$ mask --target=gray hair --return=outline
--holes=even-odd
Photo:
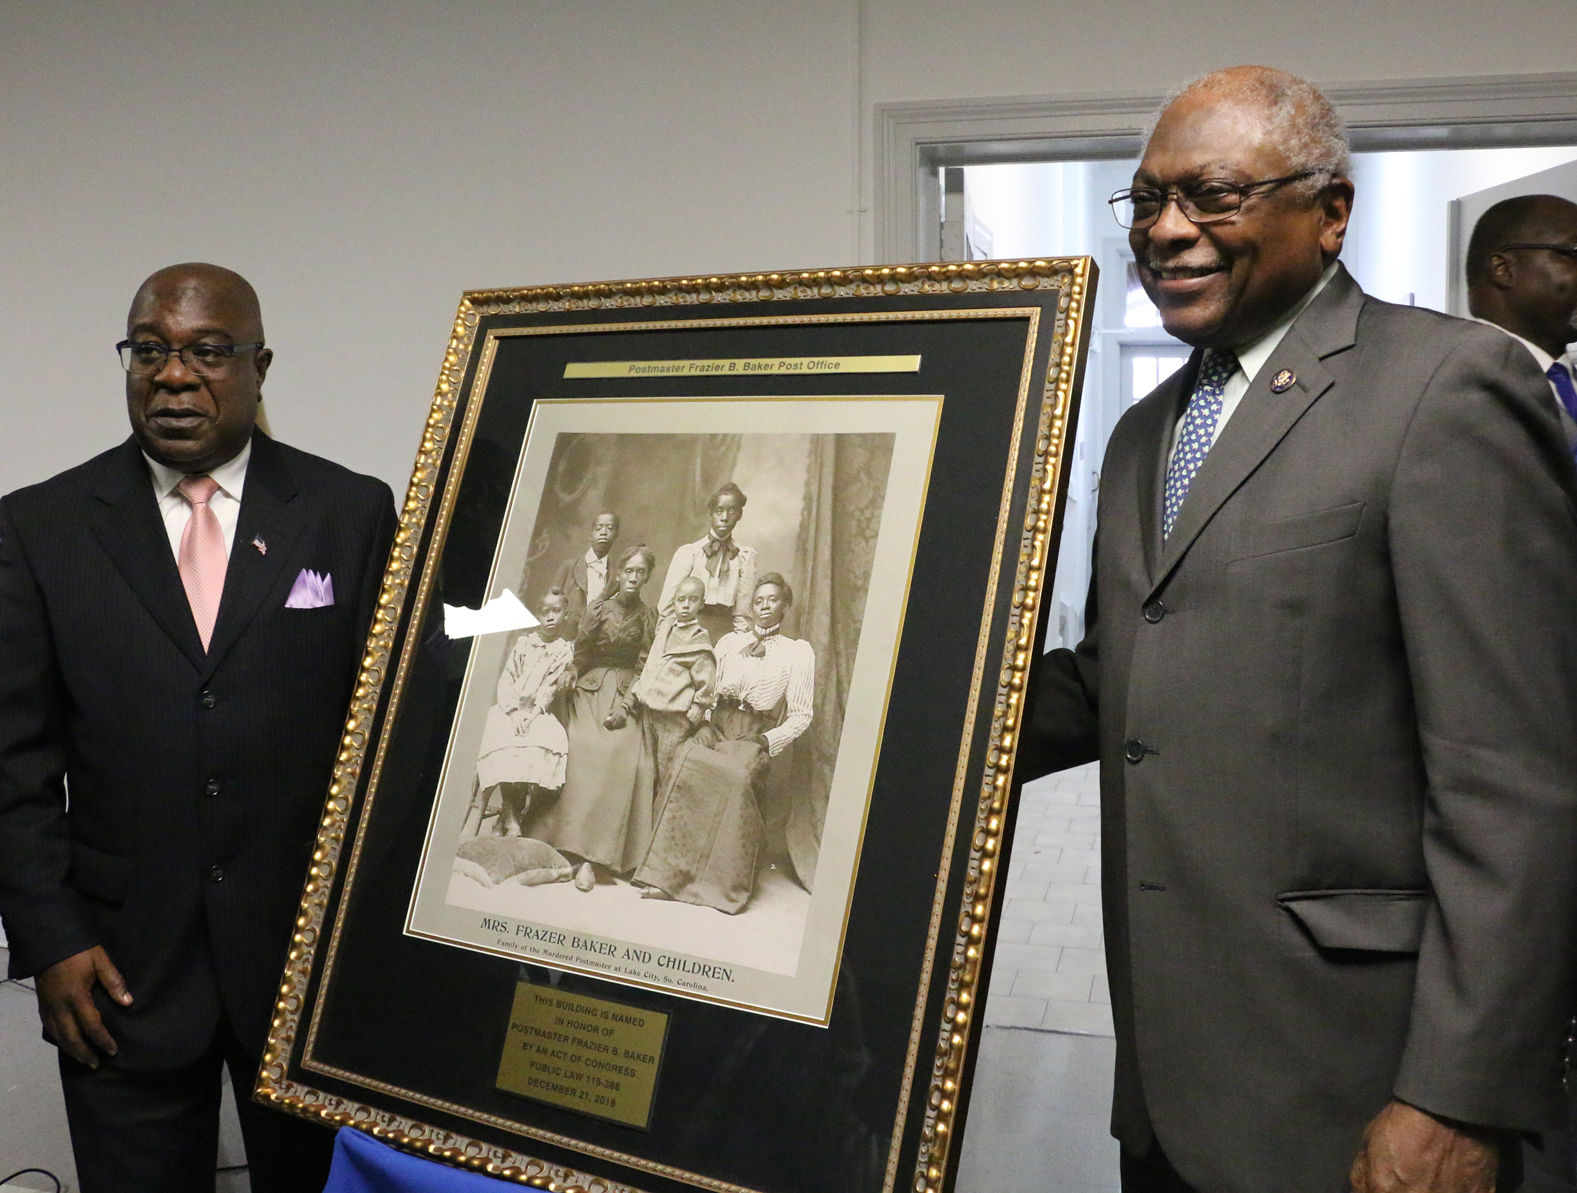
[[[1313,170],[1319,174],[1296,185],[1304,193],[1318,192],[1332,177],[1349,178],[1351,173],[1351,149],[1346,127],[1327,97],[1309,81],[1283,71],[1264,67],[1234,67],[1200,76],[1169,93],[1147,123],[1142,142],[1146,151],[1159,121],[1176,100],[1196,92],[1207,92],[1224,102],[1252,108],[1262,114],[1265,136],[1281,148],[1296,171]]]

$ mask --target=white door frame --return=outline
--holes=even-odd
[[[1063,97],[1026,97],[883,103],[875,108],[875,228],[878,262],[889,264],[937,260],[941,257],[939,167],[1004,162],[1136,157],[1145,123],[1164,97],[1151,91]],[[1347,123],[1356,149],[1429,149],[1577,143],[1577,72],[1334,84],[1323,88]]]

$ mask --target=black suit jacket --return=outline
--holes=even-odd
[[[566,594],[566,623],[568,636],[572,637],[589,604],[601,596],[603,592],[590,593],[589,588],[589,578],[584,552],[565,561],[555,577],[553,584]],[[613,557],[611,551],[606,562],[611,575],[613,567]]]
[[[247,1046],[260,1053],[394,524],[393,496],[384,484],[256,434],[211,650],[200,644],[143,458],[133,440],[0,502],[0,900],[15,976],[28,975],[95,944],[104,946],[135,997],[131,1009],[98,1000],[128,1068],[170,1068],[195,1058],[209,1042],[222,1009]],[[284,607],[303,569],[332,577],[334,604],[311,610]]]
[[[1106,942],[1118,1051],[1114,1132],[1141,1151],[1154,1133],[1190,1184],[1224,1193],[1342,1189],[1363,1126],[1393,1095],[1442,1116],[1519,1131],[1553,1125],[1563,1114],[1559,1066],[1577,916],[1577,479],[1544,384],[1523,348],[1493,329],[1368,299],[1343,271],[1303,312],[1258,374],[1196,476],[1172,534],[1163,544],[1159,519],[1168,447],[1199,359],[1126,413],[1111,437],[1102,473],[1090,632],[1077,653],[1053,652],[1040,667],[1019,762],[1027,776],[1100,755]]]

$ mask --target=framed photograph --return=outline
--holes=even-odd
[[[520,1183],[566,1190],[920,1193],[949,1188],[965,1112],[1013,803],[1015,730],[1029,661],[1041,647],[1040,598],[1053,570],[1096,269],[1083,258],[817,271],[468,292],[462,299],[419,452],[329,795],[256,1095],[290,1112],[365,1131],[405,1149]]]

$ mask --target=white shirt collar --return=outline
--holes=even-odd
[[[1473,321],[1492,327],[1522,344],[1533,356],[1541,372],[1547,373],[1550,367],[1558,359],[1539,346],[1503,326],[1474,316]]]
[[[232,459],[207,473],[225,494],[237,501],[241,500],[251,449],[250,436],[240,451]],[[142,452],[149,466],[156,497],[161,499],[173,493],[179,483],[187,474],[172,469]]]
[[[1235,350],[1240,369],[1250,383],[1276,349],[1295,320],[1336,275],[1339,265],[1333,260],[1309,291],[1282,316],[1275,324],[1259,337]]]

